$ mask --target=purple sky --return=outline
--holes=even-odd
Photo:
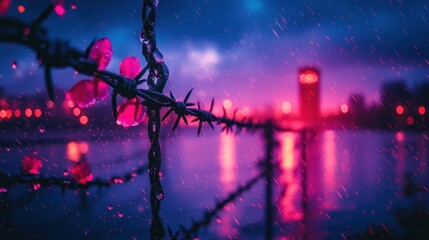
[[[166,91],[171,90],[178,96],[184,96],[190,88],[194,88],[193,101],[209,101],[213,96],[220,101],[226,98],[231,98],[235,107],[250,107],[279,106],[282,101],[291,101],[295,112],[298,94],[297,71],[299,67],[311,65],[321,69],[322,109],[332,109],[344,102],[351,93],[363,93],[367,98],[367,103],[379,101],[379,90],[383,82],[400,79],[406,80],[410,87],[429,79],[429,1],[368,1],[350,0],[314,1],[294,0],[290,1],[276,0],[160,0],[157,22],[157,35],[159,47],[171,72]],[[70,9],[70,1],[66,1],[67,11],[63,17],[52,15],[44,24],[49,30],[50,36],[70,40],[71,45],[83,49],[96,37],[107,37],[112,41],[114,56],[107,70],[118,72],[118,64],[125,56],[137,56],[141,58],[139,34],[141,27],[140,16],[141,0],[100,0],[84,1],[74,1],[77,7],[74,11]],[[23,47],[5,44],[0,44],[0,85],[9,94],[31,94],[37,91],[44,91],[43,72],[38,66],[34,53]],[[31,22],[50,1],[13,1],[8,14]],[[55,70],[54,81],[56,86],[68,88],[84,76],[76,76],[69,70]],[[16,8],[21,4],[26,7],[26,11],[20,15]],[[18,63],[17,69],[10,68],[12,59]]]

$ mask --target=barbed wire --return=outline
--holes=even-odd
[[[266,123],[256,122],[251,118],[245,118],[237,119],[235,112],[232,117],[228,117],[223,107],[223,115],[218,116],[212,113],[214,104],[213,98],[209,110],[202,109],[199,102],[196,104],[189,101],[192,91],[188,92],[183,101],[177,100],[170,91],[170,97],[161,93],[168,78],[168,69],[164,62],[163,57],[156,45],[154,30],[154,19],[158,5],[156,0],[144,0],[142,12],[147,13],[145,18],[142,13],[143,27],[141,36],[142,42],[142,53],[148,63],[134,80],[112,72],[97,69],[97,63],[88,59],[89,51],[93,43],[83,52],[71,47],[67,41],[58,39],[53,41],[48,38],[47,30],[39,26],[53,10],[52,5],[42,13],[40,17],[32,23],[26,23],[22,21],[5,17],[0,17],[0,42],[9,42],[27,46],[34,50],[41,65],[45,67],[45,81],[50,99],[55,101],[54,90],[51,74],[51,68],[57,69],[71,67],[81,74],[95,76],[113,88],[113,92],[130,99],[138,97],[142,99],[141,103],[151,109],[167,108],[167,114],[161,119],[165,120],[168,115],[173,112],[177,115],[173,129],[175,131],[181,119],[188,125],[187,116],[195,117],[191,122],[198,122],[198,133],[199,135],[204,122],[214,129],[213,123],[221,125],[223,131],[231,132],[235,126],[237,132],[244,129],[252,131],[266,127]],[[275,126],[275,131],[293,131],[293,129]],[[149,89],[136,88],[143,81],[147,82]],[[148,72],[147,79],[138,81],[146,72]],[[117,109],[113,108],[113,116]],[[117,100],[113,96],[112,102]]]
[[[256,185],[266,174],[266,172],[261,172],[256,176],[247,181],[246,183],[236,188],[236,190],[228,194],[223,200],[217,201],[215,205],[212,210],[205,210],[203,214],[203,218],[201,220],[197,221],[192,220],[192,225],[186,229],[184,226],[179,226],[180,230],[174,233],[169,226],[168,229],[170,239],[177,239],[181,236],[179,235],[183,233],[184,239],[192,239],[197,236],[200,229],[210,224],[215,216],[216,216],[229,204],[235,201],[235,200],[246,192],[252,189],[254,185]]]
[[[87,182],[83,184],[71,177],[64,176],[60,177],[38,175],[18,173],[8,173],[0,172],[0,188],[4,192],[8,191],[10,188],[19,184],[28,185],[32,185],[36,189],[43,187],[50,187],[55,186],[59,187],[64,190],[70,189],[71,190],[86,190],[92,187],[107,188],[119,184],[127,183],[139,176],[147,172],[148,167],[147,165],[138,166],[134,171],[128,172],[120,176],[112,176],[104,180],[99,178]],[[65,173],[68,175],[68,172]]]

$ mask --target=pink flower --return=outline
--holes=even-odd
[[[22,168],[24,173],[27,174],[37,175],[40,174],[40,170],[42,166],[42,160],[34,156],[26,155],[25,155],[22,161]]]
[[[103,81],[94,77],[92,80],[82,80],[75,84],[66,94],[66,99],[73,102],[76,105],[82,108],[88,107],[92,105],[97,101],[101,101],[107,99],[109,86]],[[97,69],[101,71],[105,70],[112,57],[112,49],[111,44],[109,39],[104,38],[96,41],[91,47],[89,55],[89,59],[95,61],[98,65]]]
[[[143,105],[139,102],[137,98],[127,100],[117,108],[118,115],[117,118],[117,124],[125,127],[136,126],[140,124],[144,120],[145,114],[145,109]],[[120,74],[125,77],[133,79],[140,73],[141,69],[140,62],[138,58],[134,57],[127,57],[121,62],[120,67]]]

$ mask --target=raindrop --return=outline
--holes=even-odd
[[[153,54],[154,60],[158,63],[163,63],[164,61],[163,56],[160,51],[159,51],[156,49]]]
[[[66,11],[64,7],[62,5],[58,4],[54,7],[54,9],[57,14],[57,15],[62,16],[64,15]]]
[[[38,184],[33,184],[33,188],[34,190],[38,190],[41,186],[41,185],[37,183]]]
[[[125,215],[121,212],[118,212],[117,214],[119,218],[121,218]]]
[[[6,188],[0,188],[0,193],[4,193],[8,192],[8,189]]]
[[[70,3],[70,5],[71,9],[75,10],[77,7],[78,6],[74,3]]]
[[[108,205],[107,208],[108,210],[112,210],[113,208],[113,206],[112,205]]]
[[[156,197],[158,200],[162,200],[164,198],[164,194],[162,193],[160,193],[156,195]]]
[[[11,63],[12,69],[16,69],[17,67],[17,62],[14,60],[12,60]]]
[[[41,133],[44,133],[46,130],[44,126],[42,125],[38,127],[38,131]]]
[[[64,170],[63,173],[64,176],[68,176],[69,174],[68,170]]]
[[[6,151],[8,152],[12,149],[10,147],[6,147]]]

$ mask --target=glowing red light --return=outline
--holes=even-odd
[[[28,116],[28,118],[32,116],[33,112],[32,109],[28,108],[26,109],[25,109],[24,113],[27,118]]]
[[[6,111],[6,110],[0,110],[0,118],[6,118],[6,114],[7,116]]]
[[[19,5],[17,9],[18,9],[18,12],[22,14],[23,13],[24,13],[26,9],[25,8],[23,5]]]
[[[25,155],[22,161],[22,168],[24,172],[24,173],[36,175],[40,173],[40,170],[42,166],[42,162],[41,159],[38,158],[33,156]]]
[[[69,100],[66,102],[66,104],[69,108],[73,108],[75,105],[73,101]],[[66,100],[67,98],[67,93],[66,95]]]
[[[74,108],[73,111],[73,115],[75,116],[79,116],[81,114],[81,110],[78,108]]]
[[[405,133],[403,132],[397,132],[395,135],[396,140],[399,142],[403,142],[405,139]]]
[[[289,114],[291,111],[292,107],[291,103],[286,101],[287,102],[283,102],[282,107],[282,112],[285,114]]]
[[[232,101],[228,99],[227,99],[223,101],[223,107],[226,109],[228,109],[232,107]]]
[[[35,109],[34,111],[34,115],[37,119],[38,118],[42,115],[42,111],[39,109]]]
[[[54,101],[48,100],[46,104],[47,107],[49,108],[53,108],[55,105],[55,103],[53,102]]]
[[[0,14],[5,14],[7,11],[11,3],[11,0],[1,0],[0,3]]]
[[[396,107],[396,112],[398,115],[402,115],[403,114],[405,109],[404,108],[403,106],[399,105]]]
[[[79,161],[79,162],[72,166],[71,170],[71,174],[74,179],[79,183],[81,184],[85,184],[93,180],[93,176],[91,172],[89,164],[84,160]]]
[[[83,117],[82,115],[79,119],[79,121],[82,125],[86,125],[88,122],[88,117],[87,117],[83,115]]]
[[[7,111],[6,109],[6,118],[11,118],[13,115],[12,110],[8,109]]]
[[[412,125],[414,122],[414,118],[412,116],[408,116],[406,120],[408,125]]]
[[[17,109],[14,111],[15,118],[16,116],[17,118],[21,116],[21,110]]]
[[[346,114],[349,110],[349,108],[347,104],[342,104],[340,108],[341,112],[344,114]]]
[[[300,72],[299,77],[299,79],[300,83],[305,84],[313,84],[318,82],[319,78],[318,73],[314,70],[307,70]]]
[[[424,115],[426,111],[425,107],[423,106],[421,106],[418,108],[418,112],[420,115]]]
[[[54,9],[56,13],[60,16],[64,15],[66,11],[64,7],[63,6],[58,4],[59,5],[56,5]]]

